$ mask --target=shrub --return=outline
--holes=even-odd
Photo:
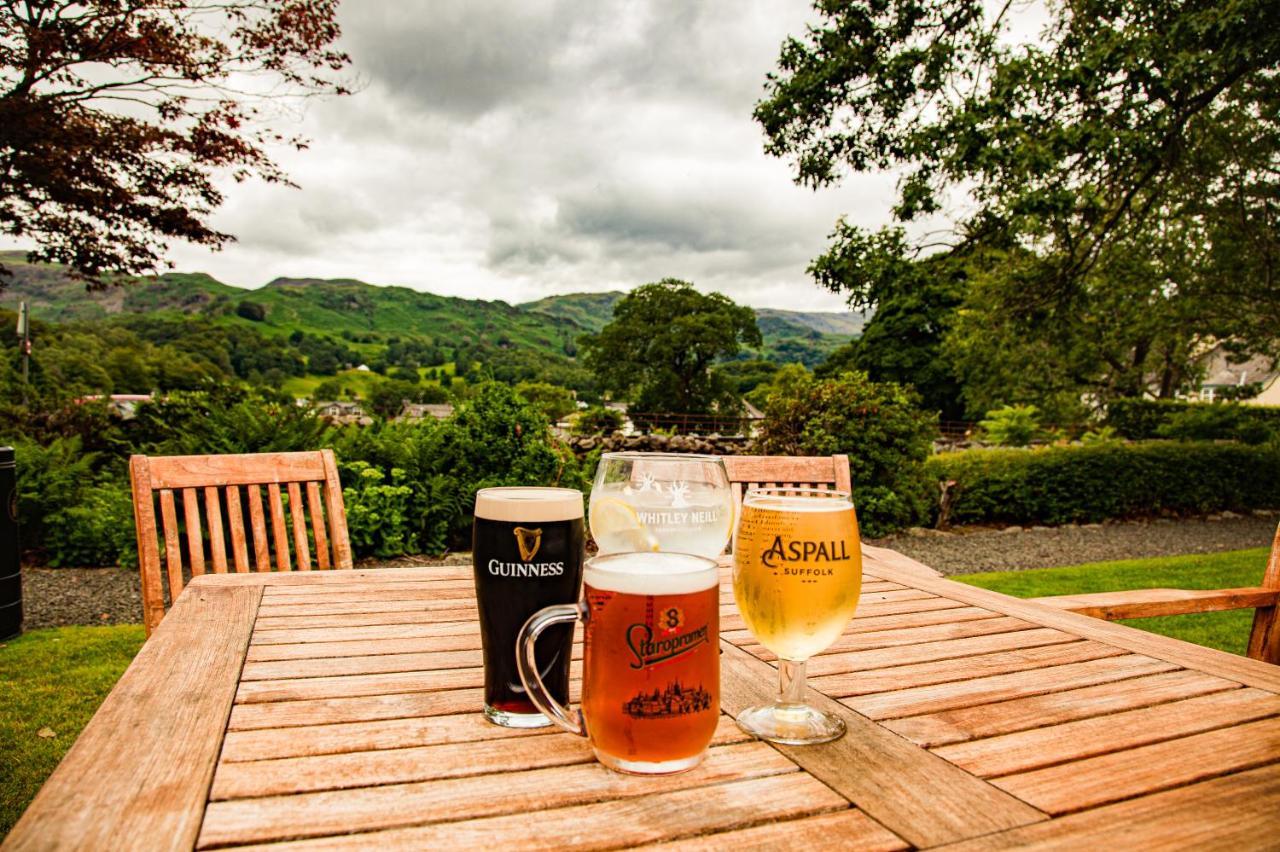
[[[1122,437],[1132,440],[1144,440],[1167,436],[1167,429],[1186,430],[1192,428],[1187,420],[1179,425],[1174,418],[1185,413],[1206,418],[1194,427],[1198,433],[1208,439],[1235,439],[1255,442],[1261,428],[1270,433],[1280,432],[1280,409],[1234,403],[1208,403],[1173,400],[1124,399],[1112,401],[1107,407],[1106,424],[1113,427]],[[1201,428],[1211,422],[1218,424],[1216,429]]]
[[[780,455],[824,455],[843,453],[849,456],[855,502],[862,530],[870,537],[882,536],[897,528],[918,524],[926,514],[928,483],[923,474],[923,463],[928,456],[936,430],[936,415],[919,411],[915,394],[896,384],[871,382],[864,372],[851,372],[832,379],[817,380],[808,375],[795,375],[777,386],[766,402],[765,417],[756,441],[756,452]]]
[[[18,477],[18,515],[23,549],[40,554],[52,566],[98,566],[137,563],[131,500],[123,475],[113,476],[111,471],[94,472],[101,460],[98,454],[84,452],[79,437],[55,438],[45,447],[28,441],[18,442],[15,448]]]
[[[930,479],[937,481],[955,480],[949,519],[954,523],[981,523],[985,522],[1061,524],[1166,513],[1181,513],[1280,507],[1280,449],[1272,446],[1252,447],[1235,444],[1184,443],[1164,441],[1124,444],[1112,441],[1083,446],[1054,446],[1030,450],[988,449],[939,454],[924,465]]]
[[[989,411],[980,424],[990,442],[1001,446],[1026,447],[1039,430],[1040,426],[1037,416],[1039,412],[1035,405],[1012,405]]]
[[[417,544],[413,521],[410,516],[413,488],[404,483],[405,473],[397,467],[391,470],[391,483],[385,483],[385,474],[364,462],[357,461],[341,465],[343,478],[352,482],[352,486],[342,488],[350,541],[356,555],[386,558],[417,552]]]
[[[112,566],[137,567],[137,552],[131,496],[124,482],[109,482],[85,490],[74,505],[66,506],[48,517],[44,542],[49,566]]]
[[[450,419],[439,421],[429,418],[414,422],[383,423],[364,428],[350,427],[337,434],[333,446],[338,457],[348,465],[359,460],[383,471],[402,470],[402,482],[413,490],[406,509],[414,543],[424,551],[433,553],[469,546],[472,506],[478,488],[506,485],[555,485],[585,489],[587,483],[581,466],[565,446],[554,437],[542,412],[520,399],[510,387],[499,383],[484,383],[475,387],[471,398],[459,405]],[[356,486],[349,472],[344,478],[344,487]]]
[[[1170,413],[1156,431],[1158,436],[1180,440],[1209,440],[1232,438],[1251,444],[1263,443],[1272,433],[1270,426],[1260,418],[1252,416],[1250,411],[1239,405],[1201,404]]]
[[[128,432],[135,452],[160,455],[223,454],[312,450],[323,445],[328,429],[326,422],[308,407],[297,405],[288,397],[232,386],[213,386],[205,390],[190,392],[174,392],[138,406],[136,419],[130,422]]]
[[[624,420],[623,415],[618,411],[601,406],[593,406],[582,411],[575,420],[572,429],[573,435],[582,436],[607,435],[622,427]]]

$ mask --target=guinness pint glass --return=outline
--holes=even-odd
[[[701,761],[717,727],[720,709],[719,670],[719,587],[717,563],[704,557],[674,553],[637,552],[598,556],[586,562],[582,603],[549,607],[530,618],[520,635],[518,664],[529,696],[545,713],[570,732],[588,737],[599,761],[613,770],[637,774],[667,774],[691,769]],[[545,684],[535,652],[542,632],[568,626],[581,617],[585,627],[581,712],[572,716]]]
[[[473,534],[473,566],[484,656],[486,718],[497,724],[512,727],[542,727],[551,723],[529,699],[516,668],[515,651],[518,632],[528,617],[543,607],[576,601],[581,583],[584,545],[583,496],[577,490],[545,487],[484,488],[477,493]],[[549,691],[561,701],[567,701],[573,626],[559,626],[547,632],[535,649],[537,668]]]

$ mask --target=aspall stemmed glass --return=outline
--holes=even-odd
[[[589,519],[591,532],[602,554],[633,552],[677,552],[715,559],[724,552],[732,531],[734,512],[732,492],[722,459],[709,455],[621,452],[604,454],[599,462],[590,500]]]
[[[737,716],[738,727],[764,740],[795,745],[827,742],[844,734],[844,721],[805,703],[805,662],[834,643],[856,610],[861,590],[861,557],[857,522],[849,492],[808,488],[765,488],[750,490],[744,498],[734,552],[734,594],[741,616],[756,639],[778,657],[779,695],[773,704],[748,708]]]

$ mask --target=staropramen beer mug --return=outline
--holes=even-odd
[[[744,498],[734,549],[734,594],[740,613],[756,640],[779,657],[779,693],[775,703],[746,709],[736,718],[740,728],[764,740],[796,745],[827,742],[845,733],[844,721],[804,703],[805,661],[833,644],[857,609],[861,588],[861,557],[857,523],[849,492],[805,488],[766,488],[750,490]]]
[[[719,589],[717,563],[709,559],[687,554],[645,552],[596,556],[585,564],[583,598],[579,604],[548,607],[529,618],[517,641],[517,662],[528,696],[543,713],[568,731],[588,738],[599,761],[613,770],[637,774],[668,774],[691,769],[703,759],[719,719]],[[580,711],[573,714],[550,694],[538,672],[534,644],[547,627],[570,623],[581,617],[584,625],[584,655]]]

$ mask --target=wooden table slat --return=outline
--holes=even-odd
[[[1280,696],[1251,687],[1213,693],[1203,696],[984,739],[940,747],[934,753],[981,777],[1011,774],[1131,748],[1252,721],[1280,714]]]
[[[561,731],[553,735],[412,747],[245,762],[221,763],[209,798],[218,800],[279,795],[461,777],[504,772],[517,765],[522,770],[593,762],[595,757],[587,740]],[[753,739],[740,730],[730,717],[724,716],[718,728],[712,745],[739,743]]]
[[[644,851],[670,850],[674,852],[718,852],[729,849],[739,852],[769,852],[780,849],[821,849],[825,852],[894,852],[909,848],[907,844],[859,810],[844,810],[836,812],[771,823],[748,828],[640,847]]]
[[[1240,849],[1273,848],[1275,844],[1276,813],[1280,812],[1280,763],[1134,799],[1071,815],[1048,822],[978,838],[948,848],[948,852],[983,852],[1015,849],[1042,852],[1114,847],[1119,843],[1151,849]]]
[[[363,848],[391,852],[449,848],[555,850],[567,848],[602,849],[624,847],[845,809],[849,803],[821,783],[801,772],[779,776],[730,782],[689,789],[658,789],[644,795],[556,809],[426,825],[354,835],[241,848],[246,852],[325,852]]]
[[[833,697],[843,697],[900,691],[912,688],[959,681],[969,683],[985,677],[1041,669],[1123,655],[1124,651],[1103,643],[1071,638],[1064,641],[1037,647],[1013,649],[971,656],[818,677],[811,682],[814,689]]]
[[[492,739],[524,738],[557,733],[560,728],[518,729],[493,725],[471,707],[467,712],[437,716],[417,716],[380,720],[300,726],[290,729],[283,737],[277,729],[228,731],[224,738],[221,763],[393,749],[451,743],[477,742]]]
[[[1057,814],[1079,810],[1280,760],[1280,719],[1272,718],[1225,728],[995,779],[991,782],[1046,811]]]
[[[165,849],[193,844],[200,828],[203,809],[262,588],[253,586],[210,587],[200,576],[193,581],[148,640],[4,842],[4,849],[96,848]]]
[[[1158,674],[974,706],[885,721],[884,726],[923,746],[930,747],[1014,732],[1158,704],[1185,698],[1240,688],[1239,683],[1188,670],[1176,670]]]
[[[1173,664],[1137,655],[1123,655],[1025,671],[846,698],[844,703],[861,713],[878,720],[929,713],[990,703],[1130,678],[1177,669]]]
[[[490,775],[262,798],[209,802],[197,848],[237,843],[256,842],[397,827],[430,821],[454,820],[513,813],[528,816],[530,811],[625,797],[652,797],[655,791],[654,779],[611,772],[598,763],[505,772],[498,783]],[[659,789],[671,791],[735,780],[796,772],[796,765],[763,743],[752,742],[712,748],[703,764],[688,772],[664,778]]]
[[[775,746],[781,753],[854,803],[894,833],[919,847],[942,844],[1047,818],[1041,812],[897,736],[821,694],[811,691],[806,698],[816,707],[840,715],[849,729],[841,739],[817,746]],[[776,673],[771,666],[722,641],[722,707],[732,715],[752,705],[771,702],[776,694]]]
[[[1079,638],[1063,632],[1046,628],[1036,628],[981,635],[971,637],[919,643],[867,650],[820,655],[811,659],[807,666],[809,677],[816,677],[975,657],[996,652],[1075,642]]]

